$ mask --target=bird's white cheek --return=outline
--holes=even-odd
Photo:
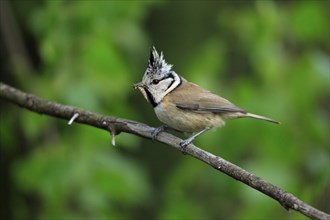
[[[151,88],[150,91],[153,97],[155,102],[158,103],[160,103],[164,96],[164,92],[163,94],[159,89]]]

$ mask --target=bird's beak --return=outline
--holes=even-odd
[[[134,86],[131,86],[135,89],[139,89],[144,88],[144,84],[141,82],[137,83],[132,85]]]

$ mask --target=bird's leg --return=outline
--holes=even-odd
[[[206,128],[201,131],[195,134],[187,139],[182,141],[181,143],[180,141],[180,145],[181,147],[183,151],[185,147],[186,149],[186,145],[187,146],[198,136],[209,130],[211,128]]]
[[[166,125],[163,125],[161,126],[157,128],[156,128],[151,132],[152,140],[155,140],[156,137],[159,133],[169,129],[170,128]]]

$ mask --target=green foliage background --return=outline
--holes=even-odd
[[[9,31],[13,24],[17,25],[26,53],[14,51],[1,35],[1,81],[47,99],[108,115],[140,121],[156,127],[160,125],[151,107],[131,85],[141,80],[146,67],[150,47],[154,45],[159,50],[163,51],[168,62],[174,65],[174,70],[189,80],[227,98],[239,106],[251,112],[271,117],[282,122],[280,126],[249,119],[230,120],[224,128],[204,134],[193,143],[224,158],[294,194],[306,202],[326,212],[330,213],[329,155],[329,1],[89,1],[31,1],[8,1],[13,17],[3,20],[4,27]],[[117,146],[112,148],[110,134],[94,128],[78,124],[68,126],[66,121],[26,111],[1,100],[0,147],[1,155],[1,218],[6,219],[307,219],[300,214],[286,211],[276,202],[262,194],[167,146],[127,134],[121,134],[116,137]],[[19,40],[12,31],[11,42],[19,48]]]

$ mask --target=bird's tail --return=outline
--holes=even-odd
[[[246,112],[237,112],[234,117],[236,116],[238,118],[245,117],[254,118],[260,120],[262,120],[270,122],[277,124],[279,124],[281,123],[277,121],[266,117],[250,113]]]
[[[266,117],[250,113],[246,113],[246,117],[254,118],[256,119],[263,120],[277,124],[280,124],[280,122]]]

